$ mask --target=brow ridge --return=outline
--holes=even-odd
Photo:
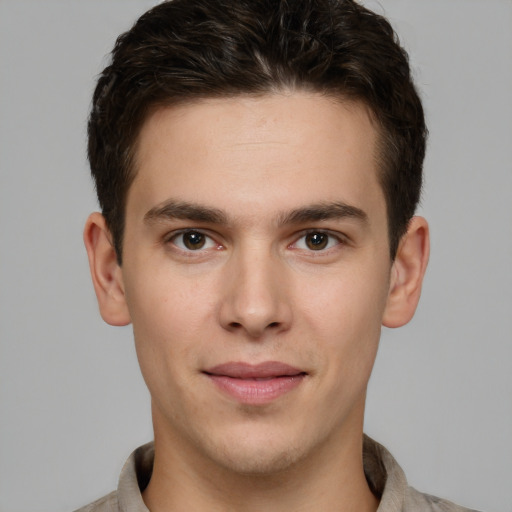
[[[168,200],[150,209],[144,216],[144,221],[152,223],[161,220],[168,220],[177,219],[190,220],[200,222],[219,224],[227,222],[226,214],[220,209],[204,206],[182,201]]]
[[[298,224],[333,219],[352,218],[360,221],[364,223],[368,223],[368,215],[361,209],[343,202],[325,202],[295,209],[282,215],[278,221],[279,225],[294,224]]]
[[[170,199],[150,209],[144,216],[144,221],[151,223],[167,220],[179,219],[216,224],[228,224],[228,218],[226,213],[217,208]],[[342,202],[325,202],[301,207],[280,214],[277,219],[277,226],[314,222],[331,219],[353,218],[364,223],[368,223],[368,216],[362,209]]]

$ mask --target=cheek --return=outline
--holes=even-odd
[[[362,335],[366,332],[379,332],[388,292],[388,277],[386,272],[369,266],[361,266],[361,268],[352,268],[350,272],[337,272],[311,280],[308,287],[304,287],[295,293],[296,297],[302,295],[303,311],[309,322],[315,325],[315,329],[332,337],[343,339],[350,339]]]
[[[138,279],[127,283],[125,288],[126,298],[132,321],[137,354],[143,375],[150,389],[165,383],[174,386],[179,385],[180,376],[184,368],[194,368],[197,363],[196,355],[203,345],[207,345],[212,341],[205,338],[210,331],[203,327],[213,315],[213,305],[204,298],[210,296],[205,289],[206,284],[199,289],[186,280],[181,279],[169,273],[153,275],[133,272],[132,275],[140,276]]]
[[[347,386],[348,381],[358,385],[363,385],[369,377],[376,354],[380,337],[382,318],[388,290],[387,274],[367,266],[364,272],[354,269],[348,274],[339,273],[309,289],[307,301],[303,305],[303,318],[317,344],[317,353],[324,356],[324,367],[329,374],[327,379],[332,383],[339,382],[339,386]]]
[[[165,265],[154,265],[161,268],[160,272],[156,269],[144,271],[132,270],[129,275],[138,277],[128,282],[125,289],[127,302],[135,328],[153,334],[157,339],[168,338],[186,339],[188,335],[200,326],[206,316],[211,315],[214,306],[209,298],[213,296],[211,290],[213,285],[208,277],[202,276],[189,276],[184,273],[180,273]]]

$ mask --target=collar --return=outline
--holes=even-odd
[[[363,445],[363,460],[365,475],[372,492],[381,500],[377,512],[398,512],[403,510],[405,497],[408,491],[408,485],[403,471],[389,452],[381,445],[365,435]],[[154,457],[154,444],[151,442],[136,449],[127,460],[120,474],[117,496],[119,507],[119,512],[149,512],[142,498],[142,492],[148,484],[151,477]]]

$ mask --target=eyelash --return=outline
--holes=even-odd
[[[214,248],[218,249],[222,246],[216,242],[212,237],[201,230],[197,229],[187,229],[172,233],[164,240],[166,244],[167,243],[173,244],[179,250],[184,253],[199,253],[205,250]],[[175,242],[181,237],[183,237],[186,235],[191,235],[196,234],[203,238],[208,246],[205,248],[201,246],[196,250],[185,247],[186,243],[181,239],[181,247]]]
[[[191,256],[195,253],[198,255],[214,248],[218,250],[223,248],[221,244],[217,243],[212,236],[199,229],[185,229],[172,233],[163,240],[166,244],[170,243],[183,253]],[[305,251],[311,253],[325,253],[337,246],[346,244],[345,238],[339,234],[335,234],[329,231],[317,229],[312,229],[304,232],[287,247],[296,250]],[[182,237],[180,246],[176,242],[181,236],[196,234],[203,238],[207,247],[202,246],[195,250],[187,246]],[[324,247],[321,247],[323,242],[321,238],[316,242],[312,244],[317,244],[319,248],[316,250],[309,247],[299,247],[299,243],[304,240],[303,245],[307,245],[306,238],[312,235],[320,235],[320,237],[328,237]]]
[[[329,252],[337,246],[346,244],[345,238],[340,234],[335,234],[329,231],[318,229],[311,229],[303,232],[299,238],[289,246],[297,250],[301,250],[306,251],[312,253],[324,253]],[[309,247],[297,247],[300,241],[304,240],[304,245],[307,243],[306,240],[309,235],[320,235],[328,238],[327,239],[326,246],[320,248],[316,250]],[[322,243],[318,243],[319,248]]]

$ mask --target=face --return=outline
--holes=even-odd
[[[356,103],[342,103],[316,94],[292,93],[263,96],[207,100],[154,112],[142,128],[137,152],[137,175],[128,194],[121,285],[132,322],[141,369],[151,393],[156,436],[225,468],[243,472],[262,473],[276,471],[323,451],[327,453],[362,429],[365,391],[375,357],[390,286],[390,263],[385,199],[378,182],[375,154],[376,131],[366,108]]]

